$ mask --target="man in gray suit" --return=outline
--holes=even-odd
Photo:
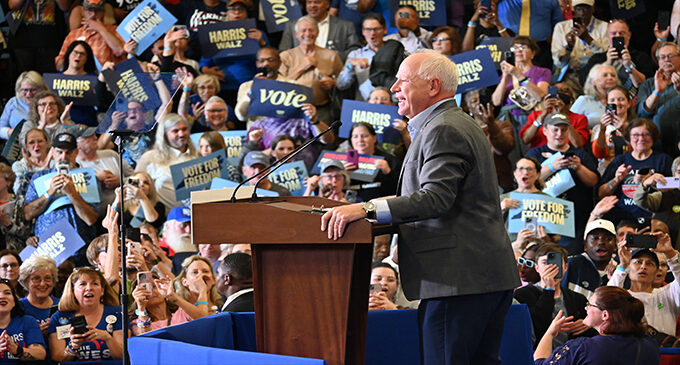
[[[358,219],[375,217],[381,223],[397,224],[399,235],[398,251],[404,293],[409,300],[422,299],[419,308],[423,364],[497,364],[505,316],[511,303],[513,289],[519,285],[518,272],[501,216],[496,176],[490,147],[481,128],[455,104],[453,99],[457,86],[458,74],[456,66],[446,57],[429,51],[411,55],[401,65],[392,89],[399,101],[399,113],[410,118],[408,127],[413,139],[403,164],[396,197],[333,208],[322,217],[321,230],[328,230],[329,239],[341,237],[347,224]]]
[[[316,42],[317,46],[337,51],[344,63],[349,52],[362,46],[357,35],[354,24],[350,21],[344,20],[329,14],[330,0],[306,0],[305,7],[308,15],[312,17],[318,22],[319,32]],[[294,22],[287,22],[279,47],[280,52],[286,50],[299,46],[299,41],[295,36]]]

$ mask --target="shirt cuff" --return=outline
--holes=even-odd
[[[392,218],[391,214],[387,200],[383,199],[384,200],[373,200],[376,207],[376,219],[378,223],[385,224],[392,224]]]

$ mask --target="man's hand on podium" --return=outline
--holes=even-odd
[[[352,222],[367,217],[366,213],[363,208],[363,204],[359,203],[357,204],[345,205],[332,208],[322,216],[321,223],[321,230],[325,232],[328,228],[328,239],[338,240],[343,235],[347,225]]]

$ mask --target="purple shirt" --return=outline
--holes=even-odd
[[[552,74],[549,69],[537,66],[533,66],[532,68],[528,70],[525,74],[534,84],[538,85],[539,82],[546,82],[550,84],[552,80]],[[507,97],[513,89],[515,84],[511,81],[506,84],[506,89],[505,94]],[[519,109],[512,110],[512,115],[519,115],[523,114],[523,110]],[[506,105],[513,105],[513,103],[508,96],[506,99]]]

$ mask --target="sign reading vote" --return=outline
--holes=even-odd
[[[142,69],[137,59],[133,58],[122,62],[114,66],[114,70],[107,69],[102,71],[106,81],[112,93],[120,98],[121,96],[127,100],[136,100],[143,104],[145,110],[155,110],[160,107],[162,103],[158,91],[150,78]]]
[[[477,46],[476,49],[481,49],[486,48],[490,50],[492,59],[495,64],[497,69],[500,69],[500,62],[504,60],[503,58],[504,52],[509,51],[512,45],[514,38],[510,37],[488,37],[483,40],[480,45]]]
[[[141,54],[158,39],[162,37],[178,20],[156,0],[144,0],[141,4],[137,5],[125,18],[117,28],[117,31],[126,42],[132,39],[138,44],[134,52],[136,54]]]
[[[227,164],[238,167],[240,154],[241,154],[242,148],[245,143],[248,130],[236,130],[234,131],[220,131],[219,133],[223,136],[226,147],[226,160]],[[199,146],[199,142],[200,138],[203,133],[193,133],[190,137],[195,146]]]
[[[302,12],[298,0],[261,0],[260,3],[264,15],[268,33],[280,32],[284,30],[286,23],[296,20],[302,16]]]
[[[33,256],[39,256],[54,259],[58,266],[75,253],[75,252],[86,244],[79,235],[69,223],[67,219],[62,219],[52,225],[38,236],[39,242],[37,248],[30,246],[21,251],[20,256],[24,261]]]
[[[350,179],[366,182],[373,182],[377,176],[379,169],[375,166],[375,162],[380,159],[384,159],[384,157],[367,155],[359,155],[359,164],[358,169],[350,173]],[[341,162],[346,161],[347,156],[346,152],[322,151],[313,168],[312,173],[317,175],[321,174],[321,167],[329,161],[332,160],[336,160]]]
[[[97,76],[89,74],[83,75],[68,75],[53,73],[44,73],[43,77],[49,89],[60,96],[66,103],[72,102],[76,105],[81,106],[93,106],[97,104],[95,92],[95,87],[97,80]]]
[[[453,62],[457,65],[459,76],[458,83],[457,94],[463,94],[468,91],[480,89],[493,85],[497,85],[499,80],[489,49],[481,49],[458,54],[450,57]]]
[[[91,204],[95,204],[100,202],[100,196],[99,189],[95,173],[93,168],[80,168],[71,170],[69,175],[73,182],[76,190],[80,195],[84,201]],[[52,178],[58,174],[55,171],[41,176],[34,181],[36,191],[38,196],[42,196],[46,193],[51,183]],[[63,195],[53,200],[45,213],[48,213],[63,206],[73,204],[67,196]]]
[[[415,7],[419,18],[419,25],[423,27],[435,27],[447,24],[446,15],[446,4],[444,0],[389,0],[390,8],[390,22],[392,22],[399,7],[399,6],[408,5]],[[396,27],[396,23],[391,25]]]
[[[308,87],[290,83],[273,80],[257,78],[253,80],[250,106],[248,111],[248,115],[273,117],[289,119],[292,118],[304,118],[304,113],[301,106],[306,103],[311,103],[313,91]]]
[[[572,202],[539,194],[532,194],[516,193],[512,192],[509,197],[516,200],[520,203],[518,208],[510,209],[508,217],[508,233],[517,233],[524,228],[527,218],[535,217],[538,225],[543,226],[548,234],[558,234],[574,238],[575,237],[574,214],[574,208]]]
[[[226,155],[224,150],[220,150],[209,155],[181,163],[170,166],[171,173],[175,190],[175,196],[178,201],[186,199],[190,197],[190,192],[207,189],[209,188],[213,179],[217,177],[227,178],[228,174],[226,164]]]
[[[350,132],[352,125],[358,122],[365,122],[373,126],[379,143],[385,142],[389,143],[398,144],[401,139],[401,135],[399,131],[392,127],[392,124],[395,119],[404,118],[398,114],[398,107],[393,105],[374,104],[363,102],[345,99],[342,104],[341,119],[343,123],[339,130],[339,136],[343,138],[350,138]]]
[[[289,190],[293,196],[302,196],[306,189],[304,182],[305,178],[309,177],[306,167],[303,161],[294,161],[296,162],[287,163],[282,165],[267,178],[272,182],[282,186]]]
[[[642,14],[645,12],[645,6],[643,0],[609,0],[612,19],[622,19],[626,20]]]
[[[255,55],[259,49],[259,44],[257,40],[248,37],[247,33],[249,29],[256,28],[254,19],[247,19],[243,20],[222,22],[204,25],[198,27],[198,34],[201,46],[203,57],[210,58],[222,58]]]

